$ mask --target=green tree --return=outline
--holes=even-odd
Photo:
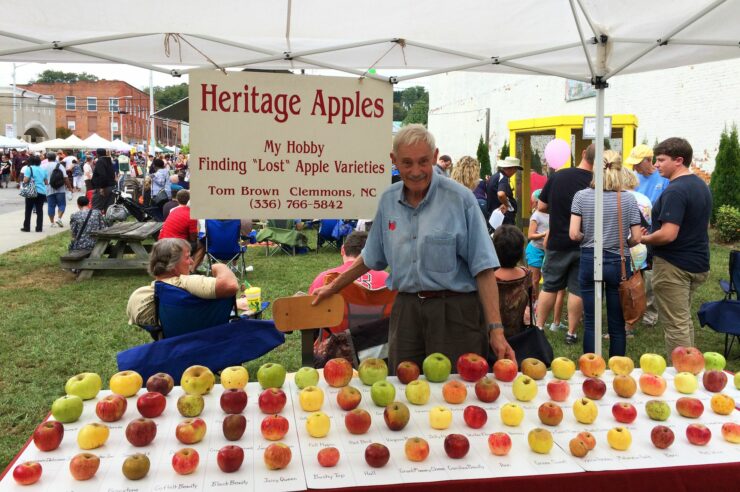
[[[510,151],[509,146],[507,141],[505,139],[504,143],[501,148],[500,153],[500,159],[504,159],[509,156]]]
[[[60,127],[56,127],[56,138],[60,138],[64,139],[68,137],[74,133],[69,128],[62,126],[58,126]]]
[[[181,84],[163,87],[157,86],[154,87],[154,100],[155,110],[159,110],[168,106],[188,96],[188,83],[181,83]],[[149,88],[145,87],[141,89],[148,94]]]
[[[402,121],[403,125],[414,123],[418,123],[426,125],[428,120],[428,112],[429,96],[426,90],[420,86],[414,86],[403,90],[394,92],[393,107],[393,117],[394,121]]]
[[[481,179],[485,179],[492,174],[489,152],[489,150],[484,141],[483,136],[481,136],[478,145],[476,154],[478,160],[480,164],[480,175]]]
[[[724,204],[740,210],[740,194],[737,189],[740,178],[740,144],[738,140],[738,129],[734,124],[731,130],[725,129],[721,135],[718,154],[715,159],[715,168],[711,176],[710,187],[713,202],[712,219],[712,224],[716,223],[717,213]]]
[[[530,164],[531,171],[538,173],[538,174],[542,174],[542,162],[538,151],[536,151],[536,152],[532,154],[531,165]]]
[[[85,72],[80,73],[68,72],[53,70],[46,70],[39,74],[37,80],[33,80],[29,83],[59,83],[57,82],[66,83],[72,83],[80,81],[97,81],[100,79],[96,76]]]
[[[428,100],[421,99],[416,101],[407,114],[403,121],[403,125],[412,124],[422,124],[426,127],[428,120]]]

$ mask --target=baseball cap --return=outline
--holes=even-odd
[[[629,156],[625,159],[625,163],[632,166],[638,164],[647,158],[652,158],[654,154],[652,148],[647,145],[641,144],[634,147],[631,152]]]

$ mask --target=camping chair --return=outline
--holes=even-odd
[[[335,226],[341,221],[338,219],[321,219],[319,223],[319,228],[317,234],[317,246],[316,251],[318,255],[319,250],[324,244],[328,244],[334,247],[338,250],[340,249],[343,241],[343,237],[338,238],[333,235]]]
[[[740,251],[732,250],[729,257],[729,281],[721,280],[719,282],[722,289],[725,293],[724,300],[704,303],[699,308],[698,315],[701,326],[708,326],[716,332],[725,334],[724,353],[725,358],[729,358],[732,347],[736,340],[740,346]]]
[[[210,275],[213,263],[224,263],[233,271],[243,277],[246,273],[247,269],[244,258],[246,251],[246,247],[242,246],[240,240],[241,221],[237,219],[225,220],[209,220],[205,220],[205,237],[207,264],[208,274]]]
[[[298,250],[307,248],[308,241],[306,235],[293,229],[293,221],[287,220],[268,220],[267,225],[257,233],[256,240],[257,243],[265,243],[265,256],[271,256],[280,252],[293,256],[297,254]]]

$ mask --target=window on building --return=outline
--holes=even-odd
[[[66,96],[66,110],[68,111],[72,111],[76,110],[76,97],[74,96]]]
[[[119,125],[117,121],[112,121],[111,124],[111,130],[112,132],[116,132],[119,131]]]
[[[97,111],[97,97],[87,97],[87,110],[90,111]]]
[[[112,112],[116,112],[116,114],[119,110],[119,100],[120,99],[111,97],[110,99],[109,97],[109,111]]]
[[[76,124],[74,119],[68,119],[67,122],[67,128],[72,131],[75,131],[76,129]]]

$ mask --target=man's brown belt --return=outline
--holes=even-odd
[[[405,293],[403,294],[414,295],[421,299],[434,298],[443,298],[452,297],[475,293],[476,292],[460,292],[448,290],[438,290],[434,291],[421,291],[414,293]]]

